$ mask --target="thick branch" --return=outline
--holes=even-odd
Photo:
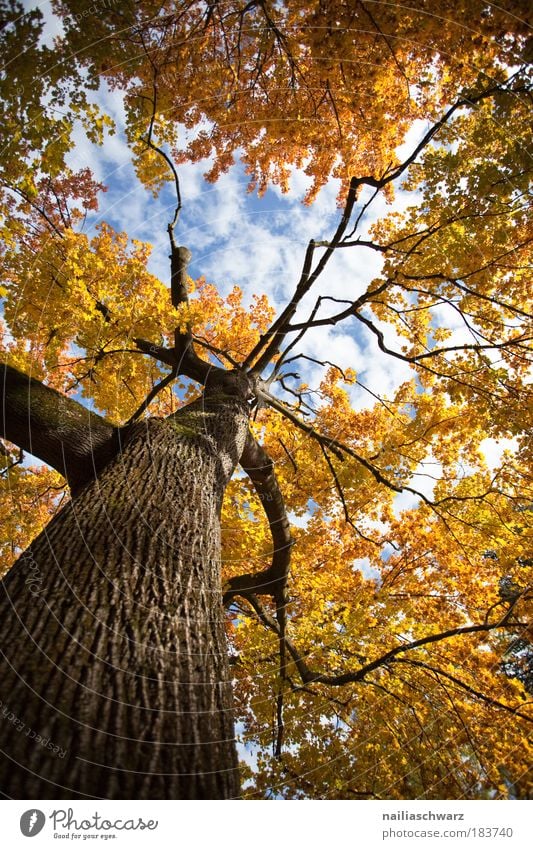
[[[178,246],[172,250],[171,261],[171,297],[173,306],[178,308],[181,304],[188,303],[187,282],[187,268],[192,256],[191,251],[186,247],[182,246]]]
[[[186,246],[175,246],[173,243],[171,257],[171,297],[172,305],[176,308],[183,304],[188,305],[187,276],[187,268],[192,256],[191,252]],[[175,331],[175,350],[176,360],[180,359],[191,346],[192,342],[192,334],[190,325],[188,324],[184,333],[177,327]]]
[[[0,419],[0,435],[48,464],[65,476],[74,492],[97,473],[115,454],[118,448],[118,431],[104,419],[77,402],[8,365],[0,365],[0,376],[2,395],[2,411]]]
[[[290,554],[293,543],[283,498],[276,479],[272,461],[266,452],[249,432],[240,463],[242,467],[251,479],[269,522],[272,539],[272,562],[268,568],[258,573],[249,573],[229,579],[225,587],[224,602],[228,603],[234,595],[251,592],[271,595],[279,605],[285,606],[285,591],[290,562]]]
[[[133,341],[139,351],[150,356],[159,361],[171,366],[175,366],[175,358],[173,350],[160,345],[157,345],[141,338],[134,338]]]
[[[283,497],[278,484],[271,459],[249,431],[240,463],[249,476],[261,501],[269,522],[273,549],[271,566],[260,573],[239,576],[229,580],[223,599],[227,604],[235,594],[246,590],[248,598],[251,591],[272,595],[276,604],[276,621],[280,652],[280,673],[279,690],[277,698],[277,739],[275,749],[276,756],[280,757],[283,734],[283,682],[287,676],[286,610],[288,601],[287,582],[290,564],[291,549],[293,542]]]
[[[134,342],[140,352],[150,355],[155,359],[168,365],[176,369],[176,375],[183,375],[189,378],[205,385],[209,375],[214,371],[221,370],[201,359],[194,351],[191,343],[182,351],[179,358],[175,350],[151,343],[146,340],[135,338]]]

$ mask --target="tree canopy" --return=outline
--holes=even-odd
[[[165,0],[86,5],[78,0],[53,3],[62,28],[53,47],[42,36],[42,14],[2,0],[1,115],[5,136],[0,165],[3,312],[0,330],[5,382],[21,372],[86,405],[117,428],[146,416],[164,417],[199,396],[213,368],[244,373],[251,382],[251,441],[227,490],[222,510],[224,592],[239,734],[248,753],[244,788],[250,798],[527,798],[531,793],[528,742],[531,726],[531,411],[531,228],[530,32],[524,3],[429,0],[410,6],[373,1]],[[288,193],[294,168],[311,178],[304,202],[310,207],[328,181],[337,180],[339,207],[301,253],[301,273],[285,302],[273,306],[262,291],[229,290],[188,274],[189,250],[179,244],[181,214],[186,205],[179,169],[206,162],[209,182],[243,162],[251,190],[263,196],[272,185]],[[175,192],[168,228],[171,257],[166,280],[150,271],[151,247],[106,222],[106,189],[87,167],[73,172],[68,155],[83,132],[105,149],[115,129],[97,94],[103,84],[124,101],[125,135],[138,178],[157,203]],[[0,543],[5,571],[69,496],[67,482],[57,469],[25,462],[21,418],[3,430]],[[408,376],[389,393],[320,347],[321,329],[340,327],[360,342],[368,357],[404,362]],[[361,270],[332,289],[327,267],[345,251],[356,257]],[[486,454],[487,439],[506,447],[493,462]],[[85,226],[100,206],[102,218],[91,235]]]

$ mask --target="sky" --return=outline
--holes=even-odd
[[[302,202],[310,181],[302,171],[293,171],[290,192],[284,196],[277,187],[271,188],[261,199],[247,191],[248,178],[239,162],[213,185],[202,178],[210,163],[206,162],[179,167],[179,175],[183,206],[176,234],[176,241],[189,247],[193,256],[188,270],[192,277],[204,276],[226,295],[236,284],[243,289],[245,303],[250,303],[252,295],[264,293],[279,311],[294,290],[299,277],[306,247],[310,239],[328,239],[341,217],[336,201],[340,182],[331,179],[310,208]],[[130,154],[123,135],[124,118],[120,94],[101,89],[97,99],[104,111],[113,117],[118,130],[101,148],[88,142],[81,127],[76,136],[76,147],[69,156],[69,163],[74,170],[89,165],[96,179],[108,185],[99,213],[87,221],[88,234],[103,219],[132,238],[146,240],[154,246],[149,269],[165,283],[169,277],[167,222],[172,218],[175,202],[172,186],[167,185],[156,200],[139,183],[132,168]],[[357,334],[347,324],[340,328],[316,328],[304,338],[303,353],[324,352],[341,367],[352,367],[364,378],[365,374],[376,391],[385,393],[410,376],[410,369],[400,361],[378,363],[373,340]],[[318,294],[355,298],[380,271],[381,257],[375,252],[366,249],[337,251],[316,288],[302,304],[302,315],[306,315]],[[367,226],[386,211],[385,201],[378,198]],[[407,193],[400,193],[395,209],[407,203]],[[367,404],[369,398],[362,396],[361,403]]]
[[[311,181],[302,170],[293,169],[288,195],[273,187],[261,198],[247,191],[248,178],[239,162],[213,185],[202,178],[210,162],[179,166],[179,176],[183,205],[175,240],[193,251],[189,271],[193,278],[203,275],[225,295],[237,284],[242,290],[247,305],[254,294],[266,294],[274,307],[279,311],[293,292],[301,271],[306,246],[310,239],[329,239],[339,220],[340,212],[337,205],[339,182],[333,179],[322,189],[312,207],[302,202]],[[76,131],[74,148],[67,160],[74,171],[87,166],[109,189],[101,198],[100,212],[89,216],[84,227],[89,236],[101,220],[154,246],[148,269],[166,283],[169,279],[169,248],[166,227],[174,213],[175,197],[172,185],[167,184],[156,200],[137,180],[124,134],[125,119],[121,95],[103,85],[93,98],[114,120],[117,132],[107,136],[103,147],[89,143],[81,126]],[[380,353],[374,337],[359,324],[350,320],[334,327],[319,327],[306,334],[299,349],[303,354],[330,360],[342,368],[354,368],[359,381],[379,396],[390,396],[399,385],[414,376],[407,363]],[[347,249],[336,252],[314,291],[305,298],[297,317],[306,317],[319,294],[354,300],[381,271],[381,255],[367,249]],[[398,190],[392,207],[379,196],[371,207],[371,215],[363,220],[360,236],[364,238],[373,221],[394,209],[401,210],[418,200],[416,195]],[[439,470],[430,456],[415,474],[412,484],[429,497]],[[39,5],[45,20],[44,40],[51,46],[55,36],[61,33],[61,25],[51,12],[49,2],[38,4],[25,0],[26,9]],[[301,361],[297,370],[312,388],[317,386],[323,374],[323,368]],[[426,127],[417,121],[399,151],[400,157],[410,154]],[[450,311],[441,317],[454,331],[453,344],[464,340],[465,330],[458,315]],[[490,465],[496,464],[507,444],[485,439],[485,455]],[[356,385],[349,390],[355,409],[369,406],[370,395]],[[413,506],[414,496],[405,493],[396,497],[397,510]],[[389,347],[395,347],[395,335],[387,326],[386,339]],[[363,191],[359,203],[369,196]]]
[[[302,204],[310,181],[303,171],[294,169],[288,194],[283,194],[278,187],[270,188],[262,198],[247,191],[248,178],[239,162],[213,185],[202,178],[210,164],[206,162],[180,166],[179,175],[183,206],[175,239],[193,252],[189,272],[193,278],[203,275],[225,295],[236,285],[242,289],[245,303],[250,303],[253,294],[265,293],[279,311],[295,289],[309,239],[329,239],[339,220],[340,212],[336,204],[340,181],[332,180],[322,189],[312,207]],[[155,200],[135,176],[123,131],[125,121],[120,94],[102,87],[94,99],[115,122],[117,134],[108,135],[102,148],[90,143],[80,127],[69,163],[74,170],[89,165],[96,179],[108,185],[99,212],[86,221],[89,235],[102,219],[135,238],[149,241],[154,247],[148,268],[165,283],[169,280],[168,238],[166,228],[174,213],[175,193],[170,183]],[[307,333],[299,350],[313,357],[326,357],[341,367],[355,369],[359,381],[381,396],[390,396],[401,383],[413,377],[408,364],[380,353],[373,337],[347,321],[338,327],[321,327]],[[336,252],[314,291],[304,301],[299,315],[307,315],[318,293],[354,299],[381,270],[381,256],[372,250],[344,250]],[[393,210],[402,210],[417,200],[416,195],[398,190],[393,206],[378,197],[367,219],[363,219],[362,239],[374,221]],[[429,497],[440,468],[430,456],[418,469],[411,483]],[[483,446],[488,464],[494,467],[511,441],[486,439]],[[311,387],[318,385],[324,369],[302,362],[299,372]],[[399,152],[405,156],[413,149],[426,128],[420,121],[411,131]],[[454,329],[453,344],[464,339],[464,328],[456,312],[441,317]],[[357,387],[350,390],[355,409],[369,406],[369,394]],[[396,497],[397,510],[407,509],[417,502],[412,494],[405,493]],[[395,335],[387,328],[387,342],[394,347]],[[360,203],[369,195],[362,193]]]
[[[237,284],[243,291],[245,303],[251,303],[252,294],[266,294],[274,307],[279,311],[295,289],[309,239],[329,239],[341,216],[337,204],[339,181],[331,180],[321,191],[312,207],[302,204],[310,181],[303,171],[294,169],[288,195],[273,187],[261,198],[247,191],[248,178],[239,162],[213,185],[202,179],[209,166],[207,162],[179,167],[179,176],[183,205],[175,240],[193,251],[189,272],[193,278],[203,275],[225,295]],[[166,227],[174,213],[175,197],[170,183],[155,200],[137,180],[124,134],[125,118],[120,94],[103,85],[95,97],[102,110],[113,118],[117,131],[100,147],[89,142],[80,126],[76,132],[76,144],[67,161],[74,171],[89,166],[95,178],[109,188],[101,198],[100,212],[88,216],[84,230],[90,235],[103,220],[117,229],[154,245],[148,269],[164,282],[169,282],[169,248]],[[380,353],[372,335],[355,322],[334,327],[320,327],[306,334],[300,349],[303,353],[334,362],[340,367],[355,369],[359,381],[380,396],[390,396],[400,384],[414,377],[408,364]],[[306,316],[318,293],[354,300],[381,271],[381,255],[370,250],[348,250],[337,251],[318,284],[317,291],[304,300],[300,314]],[[440,467],[430,455],[419,466],[410,484],[430,498]],[[418,198],[400,190],[392,207],[379,197],[372,207],[372,215],[365,220],[360,234],[363,239],[373,222],[391,210],[401,210]],[[486,439],[482,445],[489,466],[496,467],[504,449],[513,446],[509,440]],[[49,43],[61,30],[47,3],[39,4],[47,22],[46,39]],[[421,121],[414,126],[398,154],[405,156],[415,147],[425,128]],[[299,372],[312,388],[317,385],[324,370],[302,362]],[[464,329],[458,316],[450,311],[440,316],[454,331],[453,344],[462,340]],[[395,512],[412,508],[418,501],[412,493],[403,492],[395,497]],[[369,394],[355,386],[349,390],[355,409],[372,404]],[[367,578],[379,580],[379,573],[366,558],[353,563]],[[242,746],[239,753],[252,768],[256,768],[256,750]],[[290,516],[291,523],[304,528],[309,516]],[[388,346],[394,347],[395,336],[387,329]],[[369,196],[363,191],[359,204]],[[36,5],[26,0],[27,7]]]

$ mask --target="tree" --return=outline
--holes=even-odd
[[[3,582],[0,645],[3,656],[1,792],[15,798],[231,798],[240,795],[234,722],[259,746],[258,769],[242,769],[248,795],[331,798],[476,798],[528,793],[526,737],[532,717],[523,675],[511,675],[502,657],[529,642],[528,465],[528,381],[531,345],[528,285],[529,122],[528,31],[518,4],[424,2],[416,14],[405,7],[365,3],[178,2],[121,4],[95,16],[72,0],[55,4],[65,29],[53,52],[41,38],[41,15],[4,3],[2,118],[9,135],[1,170],[3,253],[3,499],[14,511],[0,538],[9,570]],[[304,167],[313,180],[308,203],[331,177],[340,178],[338,224],[308,243],[298,283],[277,315],[261,292],[247,309],[237,288],[224,298],[214,285],[188,277],[190,250],[179,243],[182,164],[213,154],[208,179],[217,179],[240,149],[255,190],[276,182],[286,191],[291,166]],[[90,239],[81,226],[104,190],[87,169],[74,173],[66,163],[79,122],[103,145],[111,122],[90,99],[100,76],[124,96],[127,137],[141,182],[157,196],[168,179],[175,190],[168,287],[148,270],[150,247],[103,223]],[[306,343],[319,328],[339,326],[365,337],[370,351],[407,364],[411,376],[388,395]],[[379,272],[357,288],[348,278],[340,298],[323,283],[329,263],[347,251],[384,259]],[[391,204],[396,190],[411,194],[402,211],[393,206],[365,232],[366,220],[383,195]],[[514,440],[493,469],[481,450],[485,438]],[[418,483],[429,460],[438,472],[432,488]],[[320,370],[319,386],[306,384],[306,364]],[[419,135],[402,156],[398,149],[412,127]],[[25,466],[24,451],[48,464],[39,470]],[[370,404],[353,404],[356,388],[367,394]]]

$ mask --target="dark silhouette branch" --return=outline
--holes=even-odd
[[[152,111],[147,135],[145,140],[148,147],[162,158],[172,173],[176,194],[176,205],[172,221],[168,225],[167,230],[170,242],[172,254],[174,254],[176,248],[174,232],[182,207],[182,202],[179,177],[175,166],[172,160],[165,151],[153,142],[153,134],[157,111],[157,79],[159,71],[146,47],[144,38],[142,32],[140,35],[144,53],[152,68],[153,73],[152,90]],[[144,99],[150,99],[143,95]]]
[[[298,418],[287,406],[269,393],[263,390],[259,390],[261,398],[273,408],[279,412],[301,430],[309,435],[341,460],[345,459],[345,454],[356,460],[370,472],[377,481],[396,492],[409,491],[430,505],[430,501],[421,493],[408,486],[396,484],[385,477],[378,468],[351,448],[332,437],[326,436],[316,431],[314,427]]]
[[[126,426],[133,424],[149,406],[150,404],[164,388],[174,381],[176,377],[176,371],[174,370],[164,377],[161,381],[154,385],[152,389],[137,410],[133,414],[127,422]]]
[[[316,312],[321,303],[326,300],[339,301],[331,296],[322,296],[318,298],[315,308],[307,321],[288,325],[287,332],[300,331],[298,339],[302,337],[305,331],[311,328],[330,325],[334,325],[351,316],[356,316],[360,308],[374,297],[381,294],[393,281],[388,279],[374,289],[368,291],[352,302],[346,302],[350,304],[345,310],[333,316],[328,316],[323,318],[315,319]],[[284,356],[295,345],[291,343],[284,352]]]
[[[168,365],[173,366],[176,364],[176,359],[173,350],[160,345],[155,344],[149,341],[138,338],[134,338],[133,341],[141,353],[147,354],[157,360]]]
[[[475,625],[459,627],[440,632],[396,647],[373,661],[363,666],[353,673],[349,672],[333,676],[317,673],[314,680],[323,683],[339,686],[344,684],[361,680],[369,673],[392,662],[398,655],[435,643],[464,634],[481,633],[504,627],[508,625],[513,606],[511,606],[503,617],[496,623],[486,623]]]
[[[345,522],[349,525],[359,538],[376,545],[376,541],[362,533],[351,518],[349,512],[343,489],[335,468],[325,446],[322,443],[320,446],[325,459],[334,482],[337,493],[341,502],[345,518]]]
[[[521,86],[514,88],[496,83],[480,92],[466,92],[446,111],[440,119],[431,126],[409,156],[400,164],[380,178],[369,176],[356,179],[358,186],[365,185],[378,189],[382,189],[388,184],[399,178],[416,160],[419,155],[459,109],[473,106],[503,91],[511,91],[517,94],[526,92],[525,87]]]
[[[432,358],[459,351],[470,351],[479,352],[487,350],[497,350],[514,346],[521,345],[525,342],[530,341],[533,337],[529,337],[522,334],[518,336],[498,342],[490,342],[485,344],[477,343],[468,343],[440,348],[436,348],[417,355],[408,355],[392,350],[385,344],[383,332],[373,324],[371,320],[359,313],[355,314],[355,318],[369,328],[376,337],[378,342],[378,346],[382,352],[401,360],[410,363],[417,363],[424,359]]]
[[[248,573],[229,579],[224,588],[224,603],[228,604],[234,596],[250,592],[272,596],[282,610],[286,603],[286,586],[290,563],[290,556],[293,540],[283,498],[276,477],[272,461],[250,432],[247,439],[240,463],[252,482],[268,519],[272,540],[272,561],[268,568],[258,573]]]
[[[242,592],[240,594],[250,605],[263,625],[279,636],[280,636],[280,627],[278,622],[264,607],[257,597],[253,592]],[[310,671],[307,665],[297,650],[293,642],[285,635],[284,643],[296,667],[302,681],[305,682],[314,680]]]
[[[396,659],[394,663],[402,663],[411,666],[421,668],[431,673],[436,677],[440,676],[449,680],[472,696],[491,706],[504,710],[514,715],[533,723],[533,718],[521,713],[518,708],[507,705],[486,695],[462,681],[452,674],[424,662],[411,659]]]
[[[396,167],[390,168],[380,178],[369,175],[361,177],[352,177],[341,219],[333,236],[328,242],[318,242],[311,240],[308,245],[300,278],[291,300],[271,326],[261,337],[242,365],[258,375],[278,353],[285,337],[290,330],[301,329],[304,325],[289,326],[299,304],[321,274],[337,247],[342,245],[360,188],[365,185],[373,188],[378,192],[403,175],[408,168],[458,110],[465,107],[471,107],[501,91],[523,92],[523,87],[513,88],[496,83],[480,92],[466,93],[455,102],[428,130],[409,156]],[[314,250],[321,245],[326,248],[313,271],[312,267]],[[365,247],[376,247],[371,243],[366,243]],[[355,233],[355,227],[351,232],[349,238]]]
[[[352,178],[341,220],[329,245],[324,252],[313,272],[312,265],[314,251],[316,246],[314,240],[310,240],[306,253],[301,275],[294,294],[291,300],[271,327],[259,340],[255,347],[245,360],[244,366],[252,365],[253,373],[259,374],[278,352],[287,332],[287,328],[299,304],[318,278],[322,273],[334,252],[336,245],[340,243],[348,226],[357,197],[359,185],[357,179]]]
[[[171,249],[171,297],[172,305],[176,308],[183,304],[188,304],[187,278],[187,268],[192,255],[187,247],[177,245],[175,239],[175,229],[182,207],[182,201],[179,177],[177,170],[170,156],[153,141],[154,128],[157,115],[157,81],[159,70],[146,47],[143,36],[141,32],[141,41],[144,52],[152,68],[153,73],[151,102],[152,108],[148,131],[145,140],[148,147],[162,158],[172,173],[176,194],[176,205],[173,218],[167,228]],[[193,338],[190,325],[187,325],[185,332],[181,332],[178,327],[175,331],[175,359],[180,362],[187,351],[191,350]]]

